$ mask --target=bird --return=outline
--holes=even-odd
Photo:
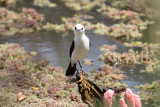
[[[76,67],[77,61],[79,64],[82,72],[83,70],[79,60],[87,55],[89,51],[89,49],[91,45],[91,44],[88,37],[85,34],[85,30],[83,25],[81,24],[76,24],[74,28],[74,38],[70,47],[69,56],[70,54],[70,62],[65,75],[68,76],[73,76],[77,70],[78,73],[78,71]]]

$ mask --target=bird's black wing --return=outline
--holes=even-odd
[[[75,45],[74,40],[73,39],[70,49],[70,59]]]

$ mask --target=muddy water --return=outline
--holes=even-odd
[[[13,36],[9,37],[1,37],[0,39],[0,43],[4,43],[8,42],[9,43],[18,43],[22,47],[28,52],[32,51],[36,51],[38,55],[34,58],[37,60],[49,59],[51,63],[52,64],[56,66],[61,66],[66,69],[68,65],[69,61],[69,48],[74,36],[73,37],[73,32],[69,32],[68,34],[58,33],[53,32],[55,31],[39,31],[41,32],[37,32],[29,34],[21,35],[23,34],[17,34]],[[88,72],[98,67],[103,64],[102,62],[98,61],[99,57],[102,53],[103,52],[99,51],[99,47],[103,44],[107,44],[111,45],[116,44],[118,47],[118,51],[122,52],[127,50],[122,44],[117,42],[110,39],[106,36],[102,36],[93,34],[91,31],[86,31],[86,34],[90,39],[92,45],[88,55],[86,57],[87,59],[91,59],[93,62],[93,66],[87,66],[83,64],[82,65],[84,70]],[[66,16],[64,17],[69,17],[73,16],[74,12],[71,10],[65,7],[62,3],[57,0],[53,1],[58,5],[56,8],[52,8],[42,7],[44,8],[37,7],[32,5],[32,1],[28,0],[27,1],[21,2],[17,4],[17,7],[32,7],[36,9],[38,12],[42,13],[46,16],[46,20],[53,23],[60,23],[60,21],[61,17]],[[131,68],[132,67],[123,67],[122,70],[126,72],[123,73],[129,77],[125,80],[121,82],[123,82],[127,84],[134,92],[137,92],[137,90],[133,88],[133,86],[142,84],[147,82],[151,82],[155,79],[154,75],[149,74],[145,73],[141,73],[139,72],[142,68],[144,66],[139,65],[138,67],[138,65]],[[148,37],[142,38],[142,41],[152,42],[157,42],[157,38],[156,41],[152,40],[154,41],[149,41],[150,36],[146,36]],[[103,18],[101,17],[97,17],[97,21],[101,20],[105,22]],[[19,8],[17,10],[17,8],[14,10],[19,11]],[[94,12],[90,13],[94,15]],[[96,22],[96,19],[92,21]],[[113,23],[109,22],[107,23],[111,24]],[[145,34],[148,34],[146,30]]]

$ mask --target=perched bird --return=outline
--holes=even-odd
[[[82,71],[83,71],[82,68],[82,67],[79,61],[80,59],[86,56],[89,50],[91,44],[90,43],[89,39],[85,34],[85,30],[83,25],[81,24],[76,24],[74,28],[74,34],[75,36],[70,48],[70,63],[66,72],[66,76],[73,76],[76,70],[78,71],[76,67],[76,63],[78,62]]]

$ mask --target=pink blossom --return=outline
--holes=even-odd
[[[135,107],[135,100],[134,95],[130,89],[128,87],[126,90],[126,97],[127,103],[129,107]]]
[[[104,107],[112,107],[112,100],[114,93],[114,91],[109,89],[109,90],[104,93],[103,99]]]
[[[125,102],[124,98],[120,98],[119,101],[119,107],[128,107],[126,103]]]
[[[135,107],[142,107],[142,106],[139,96],[138,96],[134,94],[135,103]]]

